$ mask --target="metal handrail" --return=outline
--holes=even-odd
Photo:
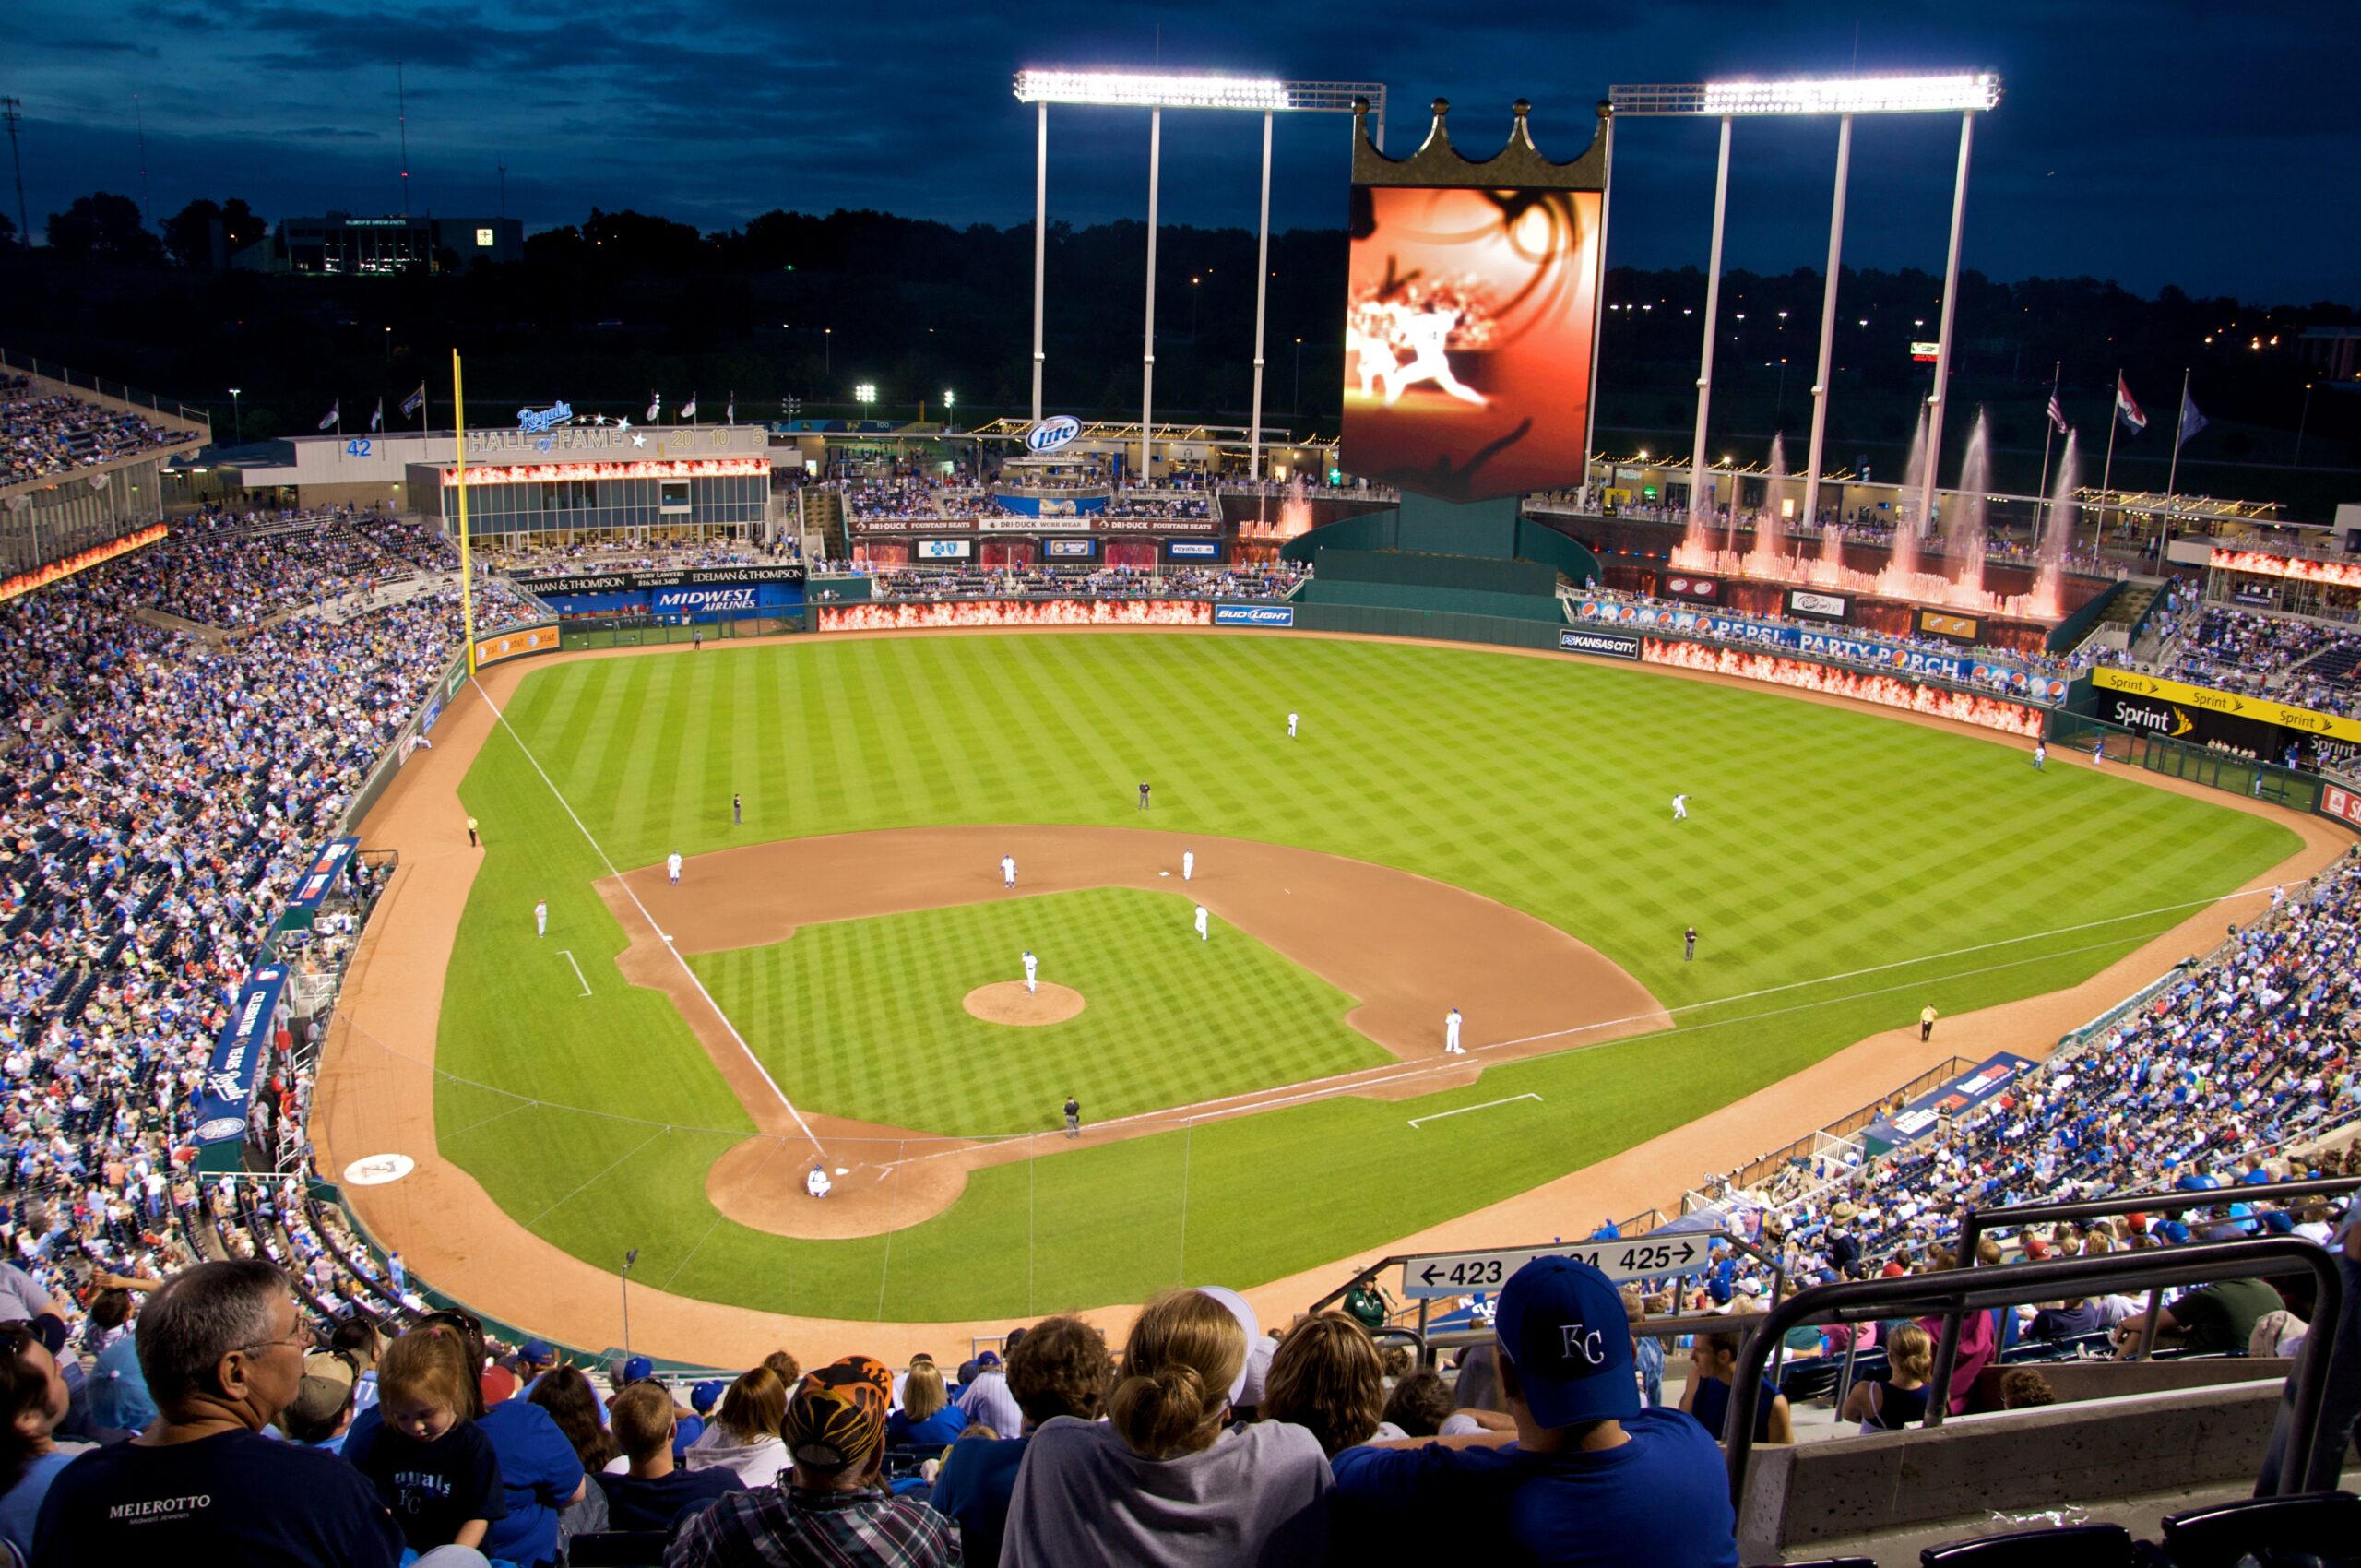
[[[1758,1318],[1738,1357],[1724,1436],[1732,1503],[1740,1506],[1766,1359],[1790,1328],[1804,1323],[1854,1323],[1987,1310],[2054,1295],[2092,1294],[2091,1285],[2138,1289],[2310,1271],[2317,1292],[2313,1330],[2303,1340],[2288,1380],[2294,1391],[2292,1441],[2283,1454],[2275,1494],[2299,1491],[2308,1469],[2327,1390],[2327,1368],[2343,1304],[2343,1285],[2334,1258],[2315,1243],[2299,1238],[2277,1237],[2163,1252],[2146,1251],[2019,1265],[1998,1271],[1960,1268],[1937,1273],[1817,1286],[1790,1297]],[[1928,1424],[1949,1399],[1948,1383],[1929,1380]]]
[[[1970,1209],[1963,1216],[1955,1253],[1966,1269],[1976,1266],[1976,1242],[1987,1230],[2156,1210],[2175,1214],[2229,1203],[2313,1196],[2361,1189],[2361,1178],[2345,1177],[2181,1192],[2139,1194],[2098,1199],[2010,1206],[1987,1210]],[[1930,1386],[1946,1390],[1956,1363],[1962,1319],[1957,1313],[1947,1313],[1936,1352]],[[2153,1351],[2155,1322],[2162,1307],[2161,1291],[2152,1290],[2142,1323],[2141,1359]],[[1940,1426],[1946,1401],[1930,1401],[1926,1424]],[[2236,1243],[2198,1242],[2189,1244],[2211,1248]]]

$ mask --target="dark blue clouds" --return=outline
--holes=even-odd
[[[1389,84],[1395,151],[1421,135],[1429,98],[1452,98],[1455,136],[1474,150],[1506,132],[1508,101],[1528,96],[1545,149],[1571,157],[1592,133],[1591,106],[1609,83],[1861,69],[1994,68],[2009,81],[2008,101],[1978,126],[1966,261],[1995,277],[2082,273],[2279,300],[2355,295],[2361,218],[2348,188],[2361,137],[2338,80],[2355,37],[2350,0],[2236,8],[2189,0],[2032,0],[1840,6],[1798,0],[1661,0],[1647,6],[1464,6],[1330,0],[801,7],[758,0],[383,5],[317,0],[25,0],[12,11],[0,89],[26,101],[28,181],[35,220],[95,186],[140,194],[131,96],[140,95],[154,207],[169,212],[194,196],[243,194],[266,213],[400,208],[394,62],[407,61],[412,206],[455,213],[490,210],[506,164],[508,209],[536,226],[578,220],[592,204],[658,210],[712,228],[770,208],[869,206],[958,221],[1018,222],[1030,213],[1032,121],[1008,91],[1022,64],[1200,67]],[[1848,261],[1940,268],[1955,124],[1866,120],[1858,132]],[[1755,123],[1739,126],[1729,244],[1733,263],[1775,271],[1821,262],[1833,127]],[[1619,140],[1613,260],[1651,267],[1703,259],[1710,201],[1712,127],[1662,121],[1629,124]],[[1078,222],[1137,214],[1145,202],[1145,117],[1052,111],[1052,214]],[[1251,118],[1190,114],[1167,121],[1165,211],[1174,222],[1251,222],[1257,128]],[[1274,219],[1283,226],[1341,223],[1347,141],[1342,119],[1306,117],[1282,124]]]

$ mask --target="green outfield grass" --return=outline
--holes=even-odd
[[[1098,1121],[1382,1064],[1394,1058],[1341,1022],[1356,1000],[1230,926],[1207,942],[1192,932],[1191,901],[1176,895],[1106,888],[801,927],[788,943],[698,956],[691,965],[760,1060],[801,1108],[921,1131],[973,1136],[1057,1127],[1069,1092]],[[1050,1027],[1015,1027],[982,1022],[965,1012],[961,999],[979,986],[1021,979],[1020,955],[1029,947],[1042,960],[1041,978],[1081,992],[1087,1005],[1079,1016]],[[897,976],[890,987],[848,985],[852,976]]]
[[[1145,634],[791,642],[568,664],[529,674],[511,706],[516,731],[617,867],[787,837],[903,826],[1010,822],[1108,824],[1265,839],[1406,868],[1521,908],[1600,948],[1677,1011],[1673,1032],[1487,1070],[1479,1085],[1405,1103],[1332,1100],[1098,1148],[1062,1151],[982,1171],[951,1212],[884,1239],[792,1242],[722,1220],[703,1196],[706,1166],[752,1127],[669,1003],[623,984],[611,963],[624,938],[590,885],[607,869],[512,737],[497,730],[461,790],[488,845],[449,971],[438,1047],[440,1141],[520,1222],[602,1267],[639,1245],[635,1280],[716,1300],[827,1316],[965,1317],[1135,1299],[1184,1276],[1248,1284],[1345,1255],[1526,1189],[1703,1114],[1934,1004],[1946,1015],[2072,984],[2296,848],[2288,829],[2222,807],[2077,767],[2032,772],[2023,749],[1788,697],[1577,660],[1337,640]],[[769,1056],[788,1092],[869,1120],[911,1120],[931,1099],[979,1111],[977,1083],[916,1084],[833,1055],[849,1045],[789,1038],[784,1016]],[[874,963],[816,965],[794,976],[797,1013],[884,1043],[894,997],[929,989],[920,945],[866,939]],[[1155,980],[1148,945],[1125,939],[1089,960]],[[1542,1098],[1410,1128],[1409,1118],[1529,1092]],[[1038,1125],[1048,1071],[1012,1093]],[[1139,1099],[1201,1099],[1177,1075]],[[1702,933],[1697,961],[1681,962],[1679,934],[1691,921]],[[551,937],[534,940],[529,909],[550,899]],[[1719,1163],[1733,1166],[1776,1140],[1769,1129]],[[595,994],[585,1000],[558,947],[579,959]],[[1156,784],[1152,816],[1134,813],[1138,779]],[[797,938],[777,954],[775,983],[795,970]],[[1675,791],[1691,795],[1691,820],[1668,821]]]

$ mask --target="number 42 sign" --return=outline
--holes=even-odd
[[[1431,1254],[1411,1257],[1405,1262],[1400,1294],[1408,1299],[1450,1297],[1478,1291],[1496,1291],[1520,1268],[1536,1257],[1571,1256],[1591,1264],[1616,1283],[1701,1272],[1708,1266],[1713,1243],[1725,1239],[1716,1233],[1702,1232],[1658,1238],[1592,1241],[1532,1249]]]

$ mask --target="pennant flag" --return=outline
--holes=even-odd
[[[426,397],[426,385],[422,381],[416,390],[400,404],[400,412],[406,417],[415,415],[423,407]]]
[[[340,425],[340,397],[332,407],[331,410],[322,418],[317,427],[320,431],[326,431]]]
[[[377,401],[370,423],[370,428],[373,433],[382,430],[384,420],[384,408],[382,396]]]
[[[659,415],[661,403],[660,393],[652,394],[651,400],[644,416],[644,422],[651,423],[655,422]]]
[[[694,422],[696,415],[697,404],[695,394],[693,390],[691,397],[681,408],[679,417],[685,422]]]
[[[2119,374],[2116,399],[2116,412],[2125,425],[2136,434],[2143,431],[2149,421],[2130,394],[2121,375]]]
[[[2047,405],[2047,416],[2058,434],[2068,434],[2069,426],[2057,393],[2054,389]]]
[[[2208,422],[2200,412],[2185,388],[2181,403],[2180,422],[2177,437],[2177,446],[2195,435],[2205,427]]]

